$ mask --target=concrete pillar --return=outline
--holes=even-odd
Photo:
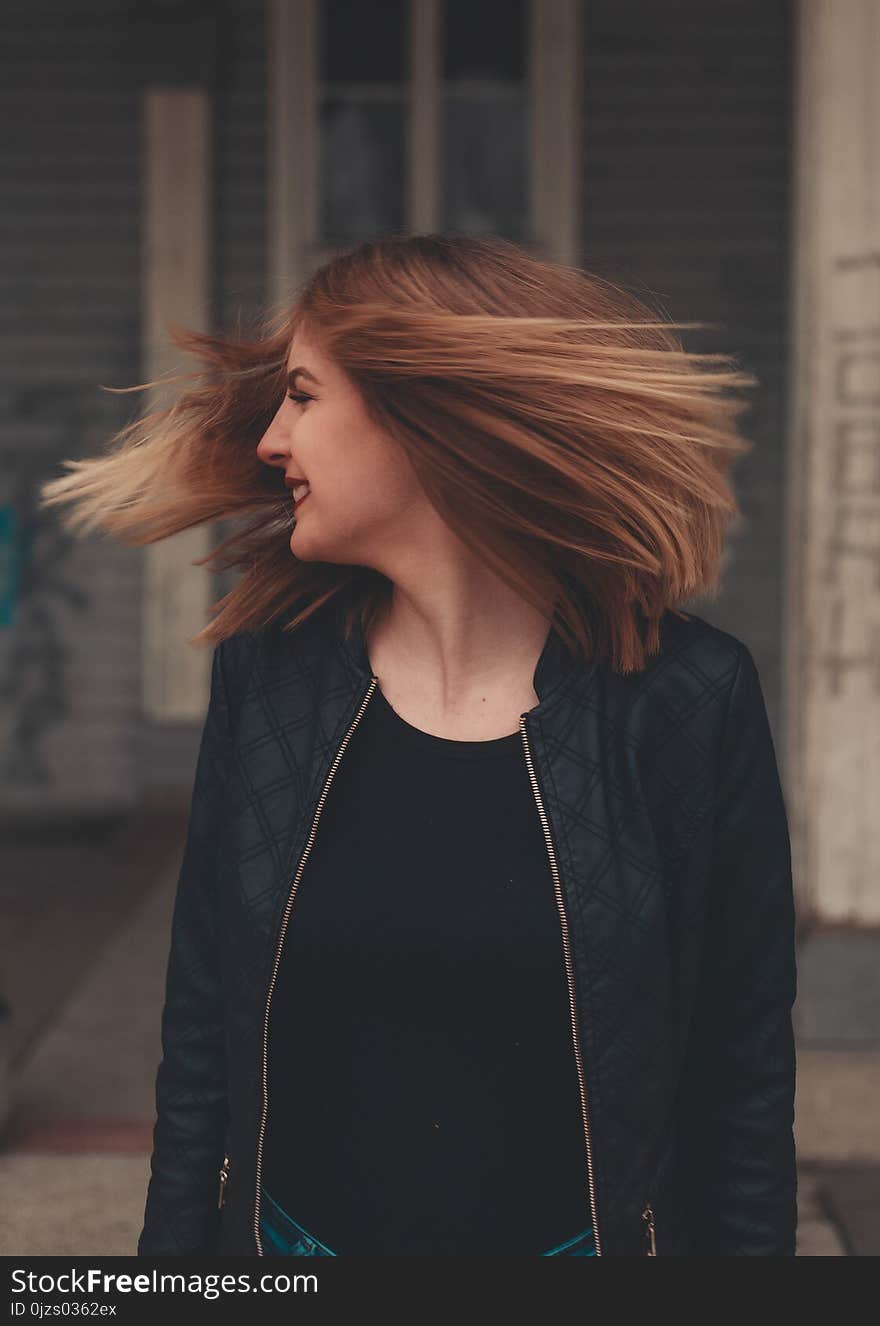
[[[209,301],[211,210],[211,112],[209,94],[201,87],[150,87],[144,95],[145,166],[143,304],[144,312],[144,370],[148,380],[193,364],[187,357],[185,364],[166,334],[169,322],[206,331],[210,321]],[[211,534],[208,524],[146,547],[143,608],[144,644],[143,699],[145,717],[164,722],[198,722],[204,717],[209,691],[210,651],[186,643],[207,623],[211,604],[218,595],[214,580],[205,567],[192,566],[193,560],[209,554]]]
[[[867,926],[880,924],[880,7],[875,0],[802,0],[798,7],[794,147],[793,317],[788,454],[786,677],[786,763],[793,852],[801,915],[819,921]]]

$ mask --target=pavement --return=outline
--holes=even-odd
[[[149,803],[131,818],[46,845],[37,840],[2,844],[4,868],[0,885],[0,924],[12,938],[0,983],[12,1010],[0,1042],[7,1073],[7,1111],[0,1139],[0,1255],[133,1255],[142,1223],[155,1112],[155,1075],[161,1052],[160,1024],[172,907],[185,831],[186,803],[173,801]],[[798,1256],[880,1255],[880,1047],[862,1029],[854,1044],[828,1034],[799,1043],[795,1132],[799,1161]]]

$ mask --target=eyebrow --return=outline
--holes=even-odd
[[[295,379],[299,376],[307,378],[316,385],[320,385],[319,380],[307,369],[303,367],[295,367],[288,372],[287,379],[287,386],[293,388],[295,385]]]

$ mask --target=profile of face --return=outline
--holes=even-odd
[[[257,446],[257,454],[265,464],[282,469],[287,479],[309,484],[306,498],[297,504],[290,548],[298,559],[368,566],[390,575],[390,568],[414,538],[429,513],[437,518],[405,452],[368,415],[361,396],[349,375],[298,332],[292,340],[288,360],[288,392]]]

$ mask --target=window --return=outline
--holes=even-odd
[[[307,273],[332,253],[379,234],[434,230],[501,234],[560,261],[578,261],[580,0],[384,0],[380,7],[353,0],[269,0],[270,163],[270,296],[284,304]]]

